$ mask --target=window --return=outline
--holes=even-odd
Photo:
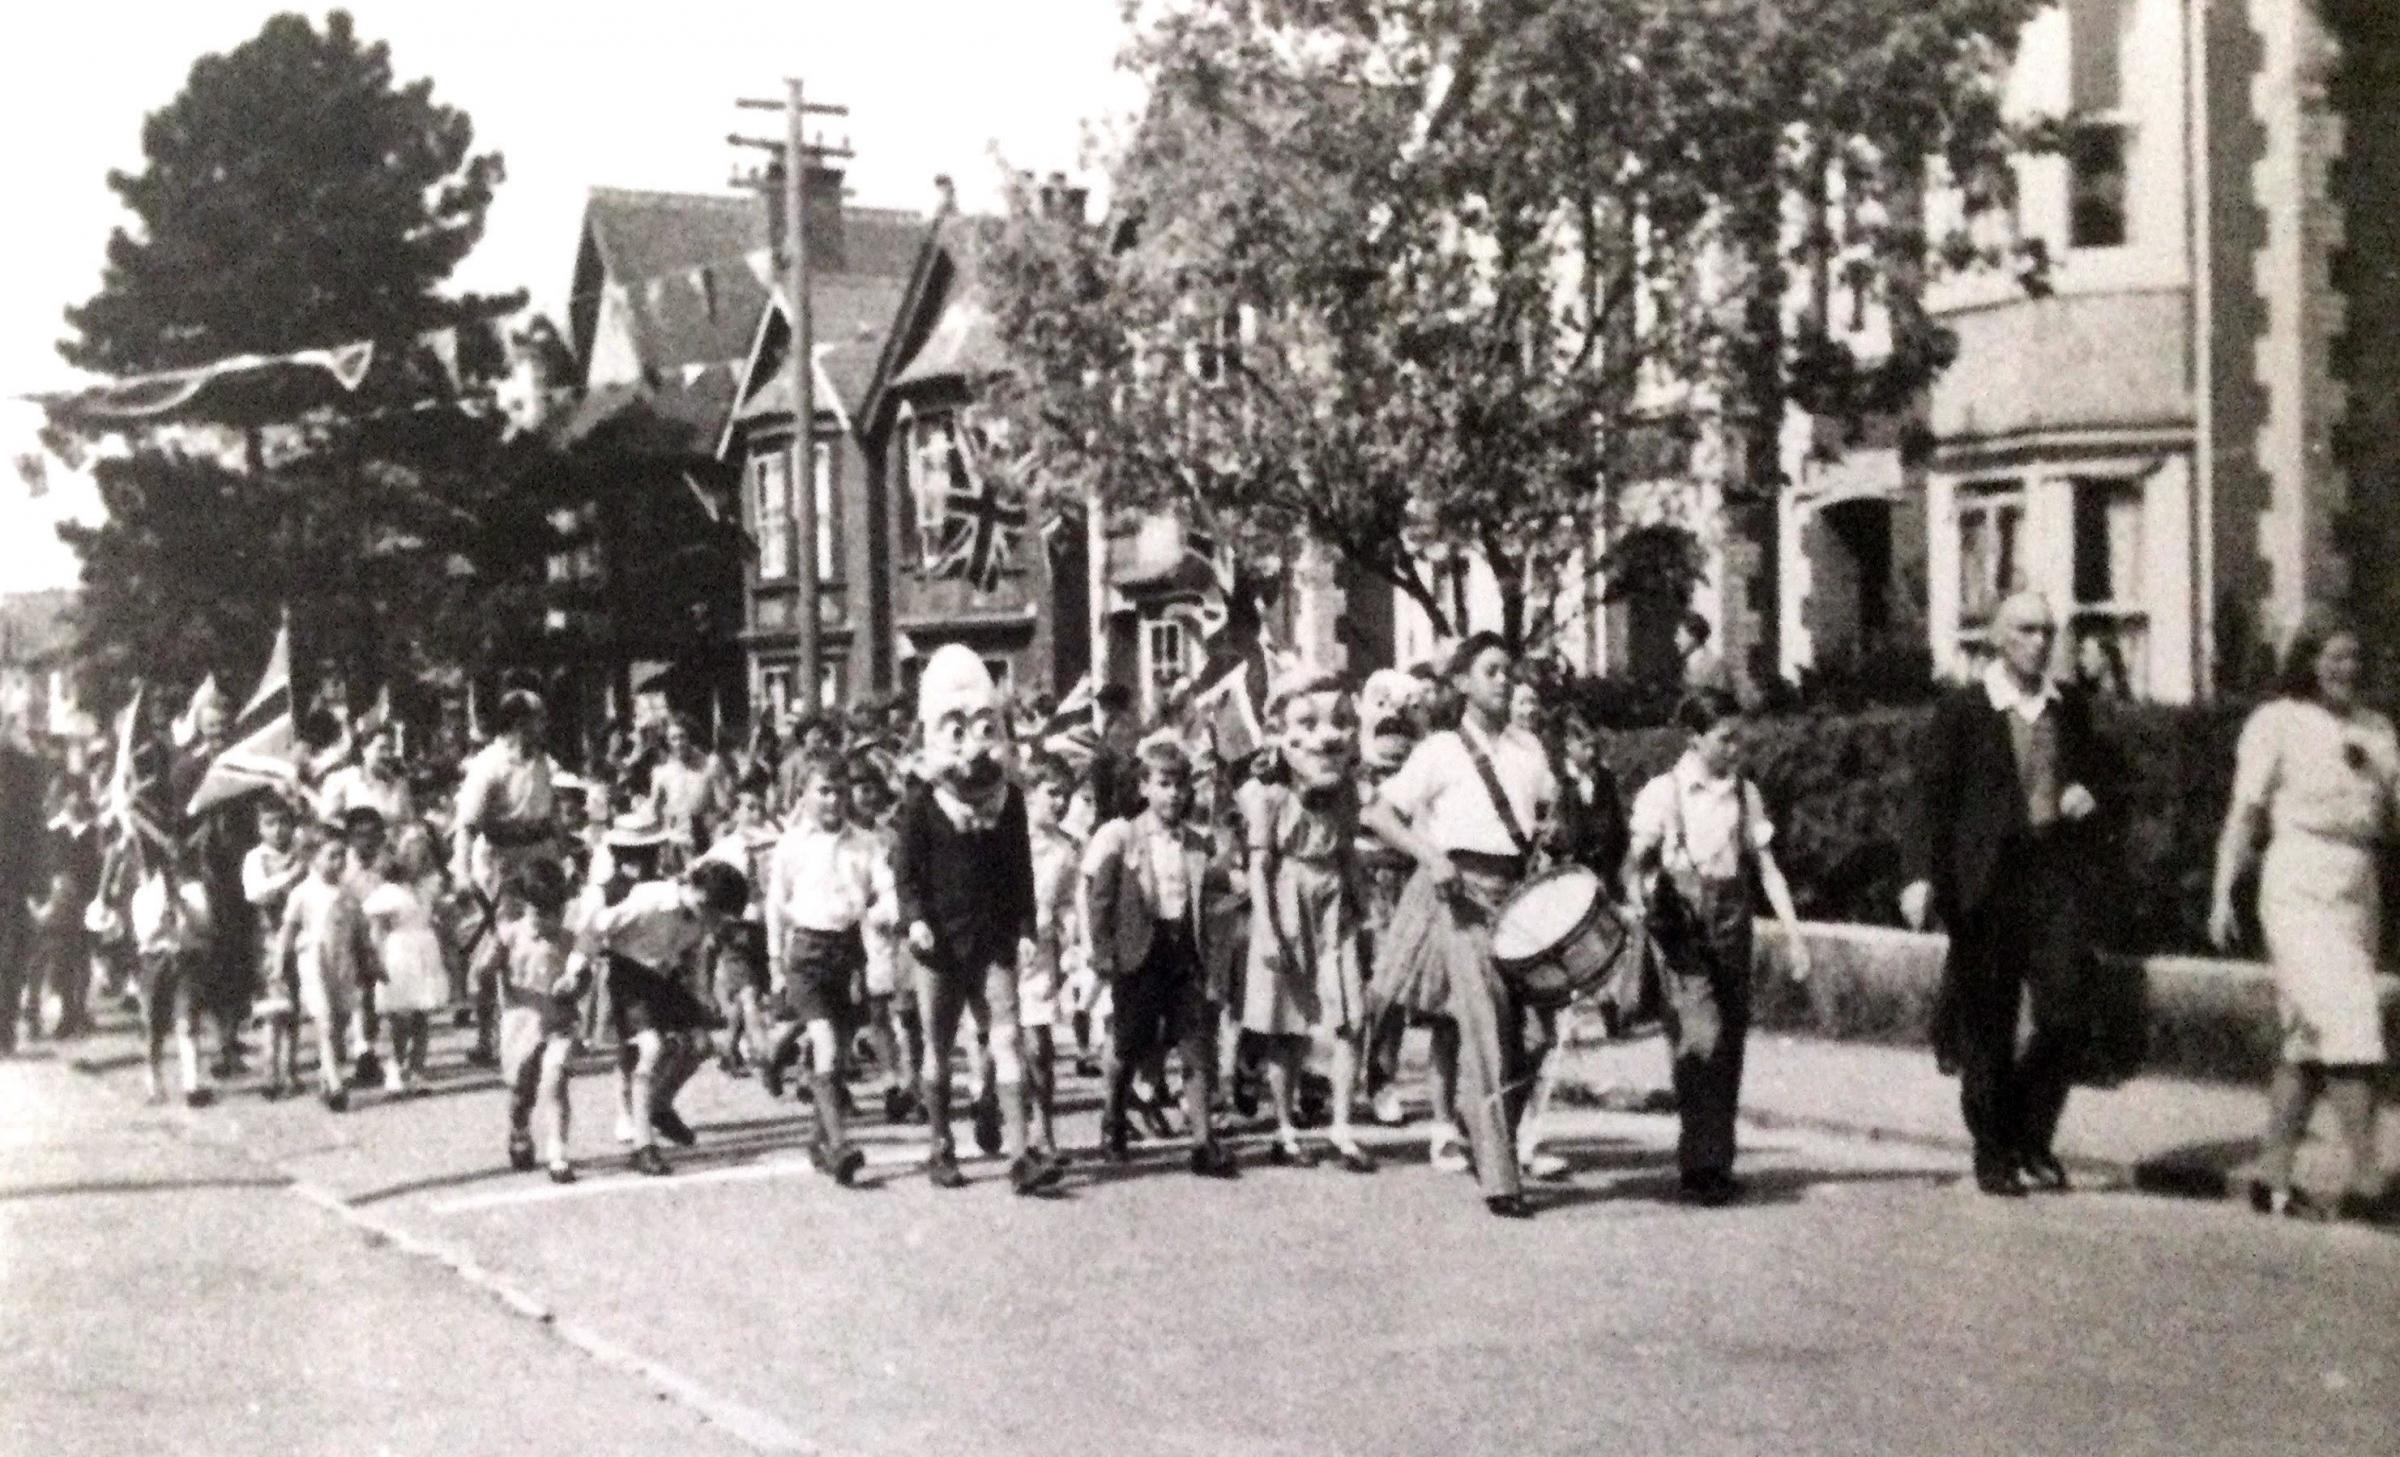
[[[2128,7],[2125,0],[2071,0],[2068,6],[2070,62],[2070,105],[2074,118],[2063,146],[2069,174],[2069,244],[2074,248],[2120,247],[2128,242],[2127,163],[2130,130],[2123,91],[2123,57]]]
[[[943,555],[948,495],[954,487],[963,489],[963,462],[959,461],[950,420],[918,417],[908,432],[907,462],[909,493],[914,511],[922,569],[930,569]]]
[[[813,447],[813,468],[816,523],[816,552],[819,583],[838,579],[840,575],[840,520],[835,486],[833,449],[831,442],[815,441]]]
[[[779,446],[753,454],[750,464],[750,495],[752,503],[752,518],[759,546],[759,572],[762,579],[781,579],[791,573],[790,462],[787,449]]]
[[[2070,246],[2077,248],[2119,247],[2127,244],[2126,127],[2112,122],[2077,122],[2064,143],[2070,178]]]
[[[1957,507],[1960,575],[1960,623],[1962,640],[1978,642],[2002,599],[2022,585],[2019,567],[2019,554],[2025,510],[2023,487],[2015,481],[1963,487]]]
[[[2072,635],[2076,670],[2101,691],[2120,694],[2140,691],[2146,628],[2141,575],[2141,489],[2138,482],[2103,478],[2074,481]]]
[[[1158,618],[1144,623],[1143,649],[1145,674],[1155,694],[1189,671],[1188,655],[1191,649],[1191,641],[1184,622],[1178,619]]]
[[[765,668],[762,673],[762,685],[763,695],[770,710],[770,720],[780,726],[790,709],[793,669],[788,665],[773,665]]]

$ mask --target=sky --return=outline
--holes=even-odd
[[[479,150],[500,150],[507,165],[481,243],[452,279],[460,291],[528,290],[535,307],[561,312],[585,194],[593,185],[718,192],[763,154],[726,145],[728,131],[780,136],[780,115],[734,108],[736,96],[781,97],[785,76],[802,76],[810,99],[849,105],[850,115],[821,119],[824,139],[850,141],[849,188],[857,205],[931,209],[936,175],[951,174],[968,209],[995,205],[1003,169],[1077,172],[1088,124],[1127,117],[1140,91],[1114,64],[1125,35],[1120,0],[582,0],[354,0],[348,7],[363,39],[388,41],[398,79],[431,78],[435,99],[472,115]],[[13,461],[37,415],[12,397],[74,382],[55,350],[64,309],[97,291],[108,231],[124,217],[105,181],[109,168],[138,169],[142,119],[177,94],[195,58],[239,45],[276,11],[296,8],[321,21],[327,7],[187,0],[177,4],[90,0],[0,19],[0,136],[0,191],[18,222],[0,259],[0,443]],[[75,559],[55,538],[55,520],[98,511],[91,485],[52,466],[49,493],[32,499],[11,467],[0,469],[0,592],[72,584]]]

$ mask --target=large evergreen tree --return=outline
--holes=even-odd
[[[79,337],[62,343],[61,352],[77,366],[112,373],[171,368],[229,355],[401,337],[490,313],[490,300],[442,298],[435,292],[477,242],[503,165],[499,153],[473,153],[473,124],[464,112],[435,102],[429,80],[396,85],[386,45],[360,43],[349,14],[336,10],[320,32],[300,14],[278,14],[241,47],[196,61],[180,95],[145,120],[142,170],[110,173],[109,184],[132,215],[134,226],[112,232],[101,292],[66,315]]]
[[[470,329],[449,361],[419,347],[426,331],[485,320],[521,301],[444,294],[440,287],[479,237],[502,165],[497,153],[475,153],[469,116],[434,100],[430,81],[396,82],[385,45],[360,41],[347,14],[333,11],[320,31],[301,15],[274,16],[252,41],[196,62],[181,93],[146,120],[143,168],[108,179],[133,217],[111,235],[102,290],[66,315],[77,336],[60,345],[70,362],[113,374],[176,368],[227,357],[374,341],[377,365],[360,391],[294,390],[291,380],[213,390],[97,472],[108,520],[98,528],[61,528],[84,558],[83,645],[105,676],[241,682],[255,669],[280,607],[291,608],[303,677],[322,664],[351,679],[384,680],[519,652],[542,631],[553,596],[546,565],[570,487],[552,452],[495,418],[409,407],[436,402],[451,388],[450,365],[487,380],[506,364],[489,329]]]

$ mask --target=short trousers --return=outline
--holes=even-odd
[[[714,970],[713,989],[720,1009],[736,1005],[743,992],[762,993],[769,987],[764,926],[755,922],[735,921],[726,923],[720,928],[713,947]]]
[[[1189,1044],[1214,1035],[1217,1021],[1205,989],[1205,978],[1187,925],[1161,921],[1142,965],[1109,981],[1112,1004],[1111,1040],[1122,1060],[1135,1063],[1164,1048]]]
[[[723,1021],[700,1000],[679,976],[662,973],[622,956],[608,955],[608,998],[617,1036],[621,1042],[645,1032],[672,1034],[716,1029]]]
[[[864,942],[858,928],[833,933],[794,927],[787,940],[785,1007],[788,1015],[804,1024],[821,1021],[844,1027],[855,1021],[858,1007],[852,992],[866,965]]]

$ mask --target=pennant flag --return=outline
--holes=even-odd
[[[423,341],[437,361],[452,391],[457,392],[462,386],[459,332],[454,326],[431,331],[423,337]]]
[[[774,284],[774,270],[771,249],[759,248],[744,255],[744,262],[755,279],[764,288],[772,288]]]
[[[134,882],[143,878],[145,856],[152,852],[171,860],[174,845],[157,801],[165,790],[165,774],[155,745],[138,741],[144,690],[137,682],[133,697],[120,712],[115,727],[115,758],[103,797],[102,816],[131,854]]]
[[[971,432],[954,424],[950,427],[952,481],[941,497],[940,539],[931,575],[963,578],[985,593],[995,589],[1013,554],[1014,534],[1028,525],[1028,514],[1022,504],[998,496],[994,484],[979,470],[969,438]]]
[[[231,727],[229,746],[210,763],[185,812],[193,816],[261,789],[297,790],[300,774],[290,674],[290,632],[288,617],[280,626],[259,685]]]
[[[220,700],[222,696],[212,671],[195,691],[185,710],[171,723],[171,738],[174,746],[180,749],[188,746],[197,735],[200,715],[204,705]]]
[[[694,362],[683,365],[680,372],[681,384],[688,389],[695,385],[713,366],[706,362]]]

